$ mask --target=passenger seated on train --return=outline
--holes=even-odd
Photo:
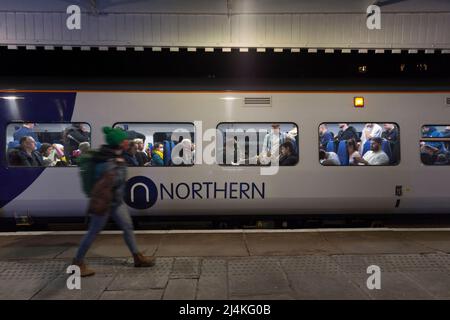
[[[137,144],[133,141],[128,141],[128,148],[124,151],[122,155],[126,162],[128,166],[140,166],[136,157],[137,149]]]
[[[8,164],[11,166],[20,166],[22,165],[22,161],[20,155],[20,150],[18,149],[12,149],[8,151]]]
[[[360,139],[361,142],[359,152],[362,153],[362,149],[364,145],[365,142],[372,139],[372,138],[381,137],[382,133],[382,127],[375,123],[366,123],[362,131]]]
[[[355,158],[361,158],[361,156],[358,150],[358,145],[354,139],[351,139],[347,141],[347,148],[349,156],[349,165],[358,165],[358,162],[355,161]]]
[[[340,129],[335,139],[338,141],[347,140],[353,139],[358,142],[360,141],[358,132],[356,130],[353,126],[349,126],[348,123],[339,123],[338,125]]]
[[[151,162],[152,166],[164,166],[164,158],[163,153],[164,155],[164,149],[163,144],[159,143],[156,143],[152,153],[152,158]]]
[[[54,155],[54,158],[56,162],[55,166],[65,166],[69,165],[69,164],[64,152],[64,146],[60,144],[56,143],[54,143],[53,146],[55,152],[51,154]]]
[[[53,151],[53,147],[51,144],[47,143],[42,143],[42,144],[39,150],[39,153],[43,161],[43,165],[46,166],[53,166],[56,164],[56,160],[54,163],[50,157],[50,156]]]
[[[36,143],[33,137],[29,136],[24,136],[20,138],[20,144],[18,156],[20,159],[19,166],[34,167],[39,166],[45,166],[42,158],[38,151],[36,151]]]
[[[294,151],[294,148],[292,142],[286,142],[281,145],[281,155],[279,161],[279,165],[282,166],[292,166],[296,164],[298,160],[298,158]]]
[[[73,152],[73,161],[76,165],[80,156],[84,154],[90,150],[90,143],[88,142],[82,142],[78,147],[78,149]]]
[[[361,165],[375,165],[373,166],[380,165],[388,165],[389,163],[389,158],[385,152],[381,148],[383,140],[381,138],[377,137],[371,139],[371,149],[367,152],[365,153],[363,157],[354,157],[354,161]]]
[[[89,133],[84,125],[80,123],[74,123],[63,131],[64,151],[66,159],[70,165],[73,163],[74,157],[73,152],[78,150],[80,143],[85,142],[89,142]]]
[[[325,150],[321,149],[319,152],[319,160],[322,165],[327,166],[337,166],[341,165],[338,155],[334,152],[326,152]]]
[[[319,130],[320,148],[326,150],[328,143],[328,142],[333,140],[334,138],[333,133],[329,131],[328,132],[328,128],[326,124],[322,124],[319,126]]]
[[[133,140],[136,143],[137,147],[136,160],[137,158],[138,164],[139,166],[143,166],[148,165],[146,164],[150,162],[150,158],[147,155],[147,154],[144,150],[145,147],[144,140],[139,138],[137,138]]]

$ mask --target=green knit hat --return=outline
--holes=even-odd
[[[103,127],[102,129],[105,135],[105,139],[108,145],[113,146],[119,146],[122,142],[123,141],[127,139],[127,133],[123,130],[119,128]]]

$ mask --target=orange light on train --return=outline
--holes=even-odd
[[[362,97],[354,97],[354,107],[359,108],[364,108],[364,98]]]

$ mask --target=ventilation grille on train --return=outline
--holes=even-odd
[[[271,107],[272,103],[271,97],[245,97],[244,100],[244,106],[267,107]]]
[[[447,96],[446,101],[447,106],[450,106],[450,97],[448,97]]]

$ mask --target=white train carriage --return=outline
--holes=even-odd
[[[149,165],[129,168],[126,201],[133,216],[248,215],[329,214],[340,213],[364,214],[373,213],[395,214],[410,213],[450,213],[450,168],[447,164],[450,117],[449,92],[329,92],[282,91],[240,92],[214,91],[167,92],[75,91],[5,91],[0,93],[0,142],[2,150],[0,173],[0,217],[10,218],[27,215],[33,217],[83,217],[88,203],[80,185],[79,168],[75,166],[35,167],[15,166],[8,162],[9,152],[19,144],[13,136],[23,123],[35,123],[34,131],[40,140],[51,139],[51,132],[61,132],[72,123],[84,123],[89,133],[91,146],[95,148],[104,143],[101,127],[114,125],[145,135],[145,145],[167,142],[166,148],[173,148],[182,139],[171,142],[167,135],[180,128],[189,133],[184,137],[195,143],[195,163],[188,165],[167,164],[163,166]],[[396,160],[384,165],[346,165],[324,166],[319,159],[319,125],[326,124],[337,140],[339,125],[345,123],[355,128],[359,139],[366,124],[392,124],[398,132]],[[231,128],[247,131],[253,128],[262,132],[257,139],[257,157],[261,152],[261,146],[273,123],[279,124],[283,135],[293,130],[293,140],[298,160],[295,165],[277,167],[274,174],[263,173],[267,167],[249,163],[248,154],[252,144],[247,141],[242,161],[231,165],[207,162],[207,153],[218,156],[223,151],[211,135],[216,129]],[[423,146],[437,144],[441,150],[428,152],[433,161],[425,157]],[[440,132],[437,136],[426,134],[430,127]],[[324,150],[338,154],[339,150]]]

